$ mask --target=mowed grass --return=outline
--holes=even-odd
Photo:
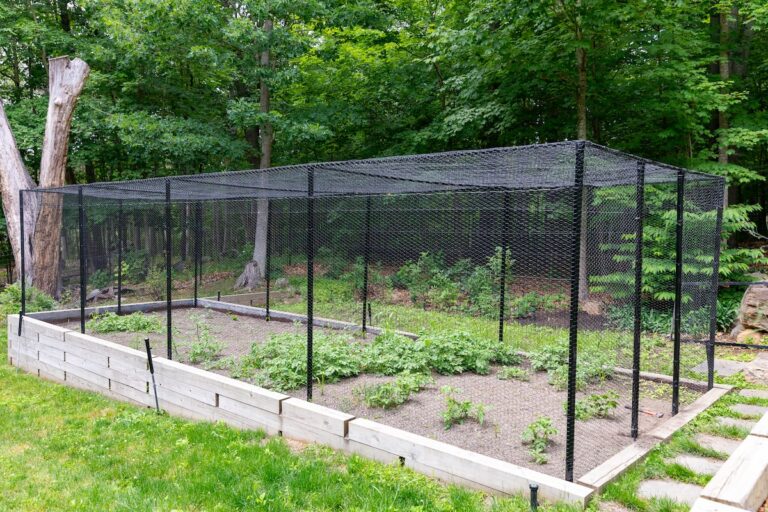
[[[0,510],[55,511],[59,510],[202,511],[252,510],[257,511],[528,511],[526,498],[501,499],[453,486],[446,486],[401,466],[380,464],[355,456],[347,456],[322,447],[291,448],[282,438],[269,438],[260,432],[239,431],[220,424],[188,422],[49,382],[21,372],[8,365],[5,328],[0,336],[0,491]],[[562,505],[550,509],[571,510]]]

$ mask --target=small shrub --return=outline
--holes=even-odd
[[[151,296],[155,300],[160,300],[164,298],[166,294],[166,274],[164,270],[159,268],[153,268],[147,273],[146,280],[146,285]]]
[[[468,400],[464,401],[456,399],[456,394],[461,393],[460,389],[455,388],[448,386],[442,386],[441,393],[446,397],[446,405],[442,415],[445,430],[451,429],[454,425],[463,423],[466,419],[473,419],[483,426],[487,409],[487,405],[480,403],[476,404]]]
[[[430,376],[423,374],[403,374],[397,378],[394,382],[366,385],[359,387],[354,390],[355,394],[360,398],[370,407],[374,407],[387,409],[396,407],[406,402],[410,397],[412,393],[419,391],[428,385],[433,381]]]
[[[120,316],[113,312],[108,312],[101,314],[93,315],[91,319],[87,322],[87,327],[92,331],[98,333],[121,332],[152,333],[160,333],[164,332],[164,327],[161,321],[158,317],[152,316],[139,312]]]
[[[429,361],[424,341],[414,340],[390,331],[385,331],[364,347],[363,362],[365,371],[382,375],[394,375],[406,372],[415,373],[423,373],[429,370]]]
[[[499,380],[509,380],[530,381],[530,375],[528,371],[523,368],[510,366],[503,366],[496,375]]]
[[[26,285],[26,311],[31,312],[46,311],[54,309],[57,304],[53,298],[40,290],[30,285]],[[3,315],[14,314],[18,314],[21,309],[21,287],[19,283],[15,283],[5,287],[0,294],[0,311]]]
[[[88,281],[92,287],[101,289],[107,287],[112,281],[112,277],[110,273],[104,270],[100,269],[94,272],[88,276]]]
[[[590,395],[582,400],[577,400],[575,404],[575,415],[576,419],[584,421],[594,418],[606,418],[612,415],[613,411],[618,407],[618,403],[619,395],[613,391],[602,394],[596,394]],[[567,412],[567,403],[563,403],[563,407]]]
[[[551,442],[551,438],[559,433],[552,424],[552,420],[548,417],[541,417],[527,426],[522,434],[522,440],[523,444],[529,445],[529,452],[533,461],[539,464],[545,464],[549,461],[546,452]]]

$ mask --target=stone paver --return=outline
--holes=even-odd
[[[705,448],[730,455],[734,452],[739,445],[740,441],[712,435],[699,433],[694,438],[698,444]]]
[[[761,417],[768,411],[768,407],[755,405],[743,404],[737,404],[730,406],[730,409],[737,413],[750,416]]]
[[[744,375],[747,381],[757,384],[768,385],[768,352],[762,351],[753,361],[748,364],[744,371]]]
[[[646,499],[657,498],[666,498],[684,504],[692,505],[700,495],[702,488],[698,486],[690,484],[665,480],[645,480],[638,486],[638,496]]]
[[[631,512],[627,508],[620,504],[615,502],[600,502],[597,509],[601,512]]]
[[[757,420],[726,417],[717,417],[716,419],[717,423],[723,426],[734,427],[743,428],[741,429],[751,430],[753,426],[757,423]]]
[[[708,475],[714,475],[724,463],[724,461],[692,455],[683,454],[677,456],[672,462],[676,463],[687,468],[696,473]]]
[[[768,399],[768,390],[754,389],[744,389],[740,391],[740,395],[746,397],[753,398],[757,398]]]
[[[730,376],[742,371],[747,367],[747,363],[742,362],[716,358],[714,362],[714,371],[721,376]],[[692,371],[699,373],[707,373],[708,369],[707,362],[705,361],[692,368]]]

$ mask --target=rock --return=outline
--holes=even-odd
[[[676,502],[691,505],[694,503],[699,496],[703,488],[695,485],[679,482],[664,480],[644,480],[639,486],[637,492],[638,496],[647,499],[655,498],[660,499],[666,498]]]
[[[604,305],[602,302],[594,300],[589,300],[581,302],[581,310],[586,313],[590,315],[598,316],[603,314],[604,310]]]
[[[768,412],[768,407],[760,406],[756,405],[740,404],[737,404],[730,406],[731,410],[742,415],[749,416],[760,417]]]
[[[768,399],[768,390],[752,389],[742,389],[739,394],[742,396],[750,398],[755,398]]]
[[[747,289],[741,303],[738,318],[739,325],[746,330],[756,330],[768,333],[768,285],[751,285]]]
[[[740,331],[736,337],[736,341],[739,343],[752,344],[758,344],[762,342],[762,338],[766,334],[754,329],[745,329]]]
[[[695,473],[709,475],[714,475],[724,463],[724,461],[704,457],[682,454],[676,457],[672,462],[673,462],[689,469]]]
[[[739,418],[723,417],[717,417],[716,419],[717,423],[723,426],[732,427],[737,427],[749,431],[756,424],[756,420],[743,419]]]
[[[695,441],[700,445],[705,448],[729,455],[733,453],[740,444],[740,441],[707,434],[700,433],[695,436]]]
[[[746,380],[755,384],[768,385],[768,352],[762,351],[754,360],[747,364],[746,368],[744,370],[744,375]]]
[[[746,369],[748,363],[724,359],[718,359],[716,358],[714,362],[714,371],[721,376],[730,376]],[[695,372],[706,374],[708,370],[707,365],[707,361],[703,361],[698,365],[690,369]]]

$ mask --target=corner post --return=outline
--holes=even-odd
[[[123,204],[122,198],[118,202],[118,260],[117,264],[118,268],[117,279],[117,314],[122,315],[122,267],[124,243],[124,227]]]
[[[198,307],[199,283],[201,276],[202,241],[201,239],[202,235],[202,205],[199,201],[195,203],[195,243],[194,266],[194,307]]]
[[[723,217],[723,207],[719,206],[716,213],[715,248],[713,263],[712,274],[709,335],[707,346],[708,380],[708,389],[711,390],[714,386],[714,371],[715,345],[717,329],[717,299],[719,284],[719,269],[721,245],[721,236]]]
[[[172,252],[172,231],[171,190],[171,184],[170,179],[166,179],[165,188],[165,221],[166,245],[165,249],[166,283],[166,300],[167,358],[172,361]]]
[[[266,288],[265,307],[266,310],[265,317],[266,322],[270,320],[270,300],[271,278],[270,270],[271,264],[271,256],[273,211],[273,200],[269,199],[267,205],[267,218],[266,237],[265,260],[265,271]]]
[[[676,415],[679,410],[680,361],[681,340],[682,296],[683,264],[683,239],[684,215],[685,171],[681,168],[677,173],[676,223],[675,282],[675,290],[673,324],[673,366],[672,399],[672,415]]]
[[[20,279],[21,297],[21,307],[18,325],[18,335],[21,336],[23,318],[26,313],[26,283],[25,238],[24,215],[24,195],[23,190],[19,190],[19,195],[20,237],[20,241],[19,245],[20,249],[20,271],[19,275]]]
[[[499,292],[499,310],[498,339],[500,343],[503,342],[504,332],[506,283],[507,267],[507,249],[509,246],[509,232],[511,220],[511,199],[509,191],[503,192],[503,202],[501,244],[501,262]]]
[[[87,246],[85,228],[85,214],[83,192],[83,188],[82,186],[78,188],[79,231],[79,254],[80,276],[80,327],[81,333],[85,333],[85,312],[87,285]]]
[[[369,271],[371,244],[371,212],[372,200],[370,195],[366,199],[365,227],[364,250],[364,263],[362,309],[362,332],[366,333],[367,329],[368,292]]]
[[[636,192],[635,261],[634,306],[634,323],[632,369],[631,437],[636,440],[639,433],[639,402],[640,380],[640,361],[642,322],[642,295],[643,261],[644,217],[645,204],[644,200],[645,162],[637,162]]]
[[[565,479],[571,483],[574,479],[575,413],[578,337],[579,293],[580,277],[582,205],[584,187],[584,163],[585,141],[578,141],[576,147],[576,155],[574,185],[573,190],[573,205],[574,209],[572,229],[571,264],[569,341],[567,405],[567,411]]]
[[[313,312],[314,290],[314,248],[315,236],[314,213],[315,208],[314,193],[314,169],[310,167],[307,172],[307,249],[307,322],[307,400],[311,402],[313,393],[313,323],[314,317]]]

